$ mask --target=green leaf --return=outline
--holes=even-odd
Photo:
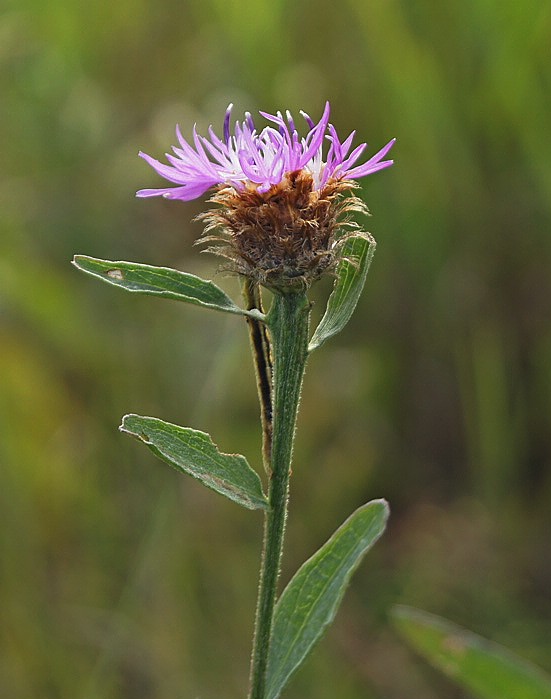
[[[122,288],[130,292],[163,297],[194,304],[226,312],[247,315],[247,312],[241,309],[216,285],[210,281],[204,280],[194,275],[168,268],[152,266],[129,262],[103,260],[81,255],[76,255],[73,260],[73,265],[80,270],[105,282]]]
[[[293,672],[300,665],[328,625],[333,621],[349,580],[365,554],[383,533],[388,515],[388,504],[382,500],[375,500],[356,510],[317,552],[301,566],[282,594],[276,606],[267,675],[267,699],[276,699]]]
[[[158,456],[178,471],[186,473],[199,480],[208,487],[249,509],[265,509],[269,506],[262,490],[260,479],[243,456],[239,455],[221,453],[208,434],[189,428],[182,427],[154,418],[131,414],[124,416],[120,430],[133,436],[142,441]]]
[[[328,339],[342,330],[353,314],[364,286],[367,275],[376,247],[376,241],[368,234],[350,236],[344,244],[341,253],[341,259],[337,271],[337,278],[332,292],[329,298],[326,311],[311,339],[308,350],[312,351],[320,346]]]
[[[505,648],[432,614],[405,606],[396,606],[392,614],[397,630],[410,643],[412,647],[429,660],[437,668],[481,699],[551,699],[551,677],[537,667],[515,655]]]

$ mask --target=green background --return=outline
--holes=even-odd
[[[192,124],[220,126],[226,104],[235,102],[235,112],[286,109],[320,115],[325,99],[332,100],[332,120],[343,137],[354,127],[374,152],[396,135],[395,167],[363,180],[363,194],[374,215],[367,224],[379,243],[363,297],[348,329],[311,357],[299,419],[284,581],[357,506],[375,497],[388,497],[393,510],[389,529],[354,579],[335,625],[287,691],[288,699],[428,699],[466,697],[411,656],[391,630],[387,611],[395,601],[426,608],[495,639],[551,671],[551,468],[551,128],[551,5],[545,0],[379,0],[307,1],[146,0],[8,0],[0,16],[0,135],[3,163],[0,186],[0,535],[1,564],[0,694],[11,699],[110,699],[227,698],[245,696],[262,519],[173,472],[116,429],[124,412],[148,414],[210,432],[222,451],[242,453],[260,469],[256,397],[243,320],[159,299],[133,297],[78,274],[68,263],[74,253],[171,266],[212,278],[218,263],[192,247],[202,228],[191,220],[205,204],[134,199],[135,189],[160,185],[160,179],[136,156],[139,149],[160,158],[173,142],[176,121],[189,136]],[[217,275],[214,279],[238,299],[237,280]],[[322,282],[314,292],[318,317],[329,287]]]

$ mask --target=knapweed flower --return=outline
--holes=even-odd
[[[363,202],[349,193],[359,186],[355,180],[392,165],[393,160],[384,160],[394,143],[394,138],[363,164],[357,164],[366,147],[364,142],[352,149],[354,131],[342,143],[333,125],[329,123],[330,106],[328,102],[317,125],[306,113],[301,112],[309,130],[305,137],[300,137],[292,115],[260,113],[270,124],[258,132],[251,115],[247,112],[243,122],[237,122],[231,131],[231,104],[226,113],[221,140],[210,126],[207,138],[193,130],[193,146],[184,139],[178,126],[176,132],[180,147],[173,146],[173,154],[166,154],[168,166],[148,155],[140,153],[156,172],[176,186],[142,190],[136,194],[140,197],[160,196],[188,201],[199,197],[209,190],[215,190],[210,199],[218,207],[198,217],[207,224],[202,240],[214,244],[209,250],[230,260],[228,269],[278,291],[307,286],[335,266],[337,249],[346,235],[346,228],[357,228],[356,224],[347,218],[350,211],[368,212]]]

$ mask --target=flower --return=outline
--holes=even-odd
[[[141,189],[136,195],[140,197],[160,196],[188,201],[199,197],[212,187],[226,185],[240,191],[252,187],[261,194],[281,183],[286,175],[303,170],[310,173],[313,179],[313,190],[321,190],[330,179],[349,180],[360,178],[392,165],[393,160],[383,160],[394,144],[395,138],[362,165],[355,165],[367,146],[363,142],[349,154],[355,133],[354,131],[341,143],[334,127],[329,122],[330,106],[328,101],[318,125],[305,113],[301,112],[310,130],[304,139],[299,137],[292,115],[287,110],[285,119],[279,111],[277,115],[259,113],[275,126],[267,126],[258,134],[251,115],[247,113],[243,123],[236,122],[233,136],[230,130],[232,104],[226,111],[222,141],[209,126],[209,138],[201,136],[193,129],[193,147],[184,139],[178,126],[176,132],[180,147],[173,146],[174,155],[166,154],[169,166],[142,152],[138,153],[157,173],[178,186],[153,189]],[[323,158],[323,147],[326,139],[330,144],[325,162]]]
[[[211,200],[218,207],[198,217],[207,224],[201,242],[215,243],[208,250],[230,260],[226,268],[276,291],[285,291],[306,287],[336,265],[338,248],[346,238],[345,228],[359,228],[347,216],[350,211],[368,212],[365,205],[358,197],[343,194],[358,187],[355,180],[391,166],[394,162],[385,158],[396,140],[394,138],[363,164],[357,164],[367,145],[362,143],[351,150],[355,131],[341,142],[335,129],[329,122],[330,106],[328,101],[317,125],[306,113],[301,112],[309,129],[305,137],[299,137],[292,115],[260,113],[270,124],[258,132],[251,115],[246,113],[244,121],[235,123],[233,134],[230,127],[232,104],[226,112],[221,140],[209,126],[208,137],[200,136],[194,126],[192,145],[184,139],[178,126],[176,132],[180,147],[173,146],[174,155],[167,153],[168,166],[144,153],[139,154],[159,174],[176,186],[137,191],[139,197],[162,196],[169,199],[192,200],[213,189]]]

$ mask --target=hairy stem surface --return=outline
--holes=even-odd
[[[309,310],[309,303],[304,293],[275,294],[267,321],[273,348],[273,426],[270,462],[269,508],[265,517],[264,543],[260,576],[259,591],[251,667],[251,684],[250,699],[266,699],[266,674],[271,635],[287,512],[289,482],[294,434],[303,375],[307,357]]]

